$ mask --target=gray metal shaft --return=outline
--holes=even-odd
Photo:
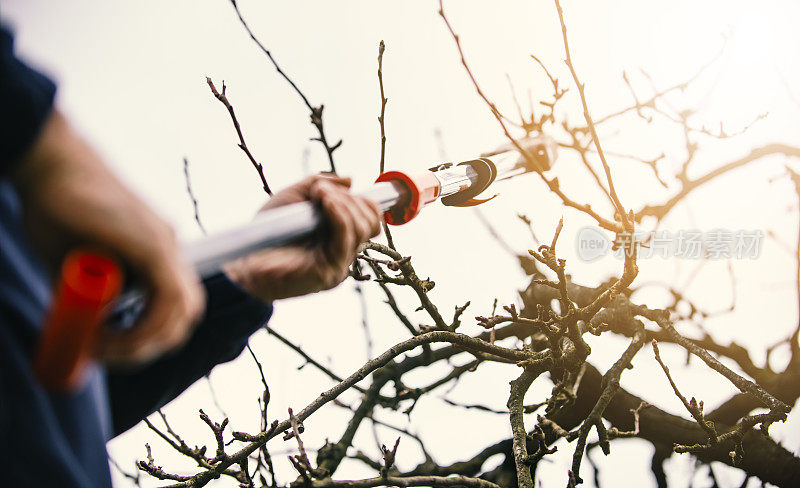
[[[433,173],[436,177],[440,184],[440,191],[439,198],[445,197],[459,192],[465,190],[478,182],[478,175],[474,169],[468,165],[456,165],[444,170],[437,171]]]
[[[323,225],[323,217],[320,210],[310,202],[300,202],[279,207],[260,214],[252,221],[224,232],[203,238],[184,246],[187,259],[203,279],[218,273],[224,264],[259,250],[278,247],[311,235]],[[145,298],[140,288],[132,288],[125,291],[116,301],[108,321],[109,325],[114,328],[123,329],[130,327],[137,321],[145,306]],[[406,196],[408,190],[401,184],[394,182],[380,182],[358,194],[377,203],[381,211],[387,211]]]
[[[258,250],[278,247],[310,235],[322,225],[323,218],[319,209],[309,202],[301,202],[276,208],[258,215],[255,219],[248,223],[218,234],[203,238],[184,247],[186,256],[201,277],[208,277],[219,271],[222,265],[230,261],[247,255]],[[389,182],[381,182],[358,194],[375,202],[382,211],[387,211],[404,196],[407,190],[399,183]]]

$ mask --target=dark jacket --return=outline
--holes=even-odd
[[[189,341],[179,351],[137,370],[122,372],[107,371],[100,367],[93,367],[84,388],[70,394],[53,394],[44,390],[32,375],[31,360],[43,319],[51,298],[51,278],[31,248],[21,223],[19,202],[14,187],[3,177],[31,145],[52,108],[55,86],[49,79],[14,58],[12,35],[0,26],[0,486],[21,487],[58,486],[68,488],[107,487],[111,485],[105,442],[136,424],[146,416],[173,399],[217,364],[234,359],[241,353],[248,339],[270,316],[272,309],[246,294],[221,274],[205,280],[208,303],[204,318]]]

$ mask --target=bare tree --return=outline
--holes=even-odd
[[[756,361],[746,346],[719,341],[702,327],[709,314],[693,304],[680,289],[666,287],[673,303],[661,309],[631,299],[637,288],[638,254],[653,244],[641,231],[655,228],[682,201],[717,178],[773,155],[800,157],[799,147],[776,143],[751,148],[750,153],[700,174],[689,172],[702,140],[727,139],[740,134],[695,125],[695,111],[668,103],[669,97],[693,84],[714,60],[680,83],[642,95],[627,75],[623,76],[634,103],[594,119],[581,78],[571,57],[567,21],[558,0],[555,4],[570,80],[559,79],[535,56],[530,56],[552,85],[552,93],[540,98],[537,110],[517,106],[516,118],[503,114],[484,89],[440,0],[438,14],[451,36],[467,77],[508,141],[536,169],[536,175],[570,212],[583,214],[614,235],[613,247],[623,256],[621,270],[597,287],[580,283],[558,251],[563,221],[545,243],[517,258],[531,280],[521,294],[522,306],[496,303],[491,315],[474,317],[486,332],[473,336],[458,332],[470,301],[445,314],[430,294],[434,285],[394,243],[387,228],[388,246],[375,241],[365,244],[353,266],[352,277],[377,285],[409,337],[369,360],[347,377],[337,374],[267,325],[267,331],[335,383],[309,404],[276,419],[266,413],[269,401],[268,378],[256,356],[250,352],[262,378],[261,429],[257,432],[229,431],[227,417],[218,422],[200,410],[200,417],[216,439],[212,447],[191,447],[170,425],[165,415],[146,424],[165,442],[198,465],[194,472],[179,474],[156,463],[147,447],[147,459],[137,463],[140,470],[175,487],[198,487],[223,476],[242,487],[269,486],[349,487],[398,486],[535,487],[537,466],[556,451],[555,442],[565,438],[574,449],[571,468],[560,481],[569,488],[583,483],[580,469],[587,452],[597,447],[607,455],[616,439],[636,437],[653,445],[652,471],[659,487],[668,486],[662,463],[675,453],[694,456],[700,464],[722,463],[745,472],[745,485],[751,477],[776,486],[800,486],[800,459],[769,436],[770,425],[784,421],[800,394],[800,326],[777,347],[787,345],[791,356],[785,368],[773,370],[768,349],[765,360]],[[475,409],[508,417],[510,436],[457,463],[439,464],[420,436],[381,420],[382,410],[410,412],[421,398],[490,363],[504,363],[515,369],[504,411],[478,403],[446,402],[459,414]],[[644,125],[659,119],[682,128],[686,157],[675,174],[666,174],[658,163],[665,157],[643,158],[604,151],[597,127],[629,117]],[[713,411],[705,411],[703,400],[685,396],[659,352],[659,346],[680,348],[732,384],[738,392]],[[578,160],[607,202],[583,201],[584,195],[570,195],[565,184],[547,173],[520,140],[539,133],[556,137],[563,156]],[[689,414],[678,417],[627,391],[621,384],[636,355],[648,355],[662,367],[661,388],[671,388]],[[652,170],[653,182],[669,190],[671,197],[635,208],[625,205],[614,185],[615,159],[634,159]],[[304,420],[329,404],[352,411],[344,429],[331,428],[333,440],[318,448],[313,460],[302,440]],[[329,146],[322,119],[322,105],[315,107],[248,27],[234,0],[230,3],[252,39],[301,98],[335,172],[334,152],[341,142]],[[400,437],[373,459],[352,442],[365,422],[395,430]],[[625,338],[628,346],[605,372],[593,365],[586,335]],[[210,91],[228,109],[243,151],[255,169],[266,193],[269,171],[249,151],[224,85],[220,92],[209,79]],[[276,480],[268,444],[273,449],[278,438],[295,443],[288,458],[298,473],[295,480]],[[384,42],[377,49],[381,170],[386,152],[386,97],[383,68]],[[408,387],[406,375],[444,362],[451,366],[449,373],[423,386]],[[374,478],[340,479],[336,472],[345,458],[357,459],[376,472]],[[429,324],[418,324],[394,295],[397,288],[411,289]],[[418,444],[425,458],[413,469],[402,471],[394,465],[408,442]],[[566,121],[559,102],[572,95],[580,101],[584,119],[577,124]],[[554,384],[551,395],[527,403],[526,394],[535,381],[547,378]],[[338,397],[351,389],[359,392],[358,404],[348,405]],[[499,454],[504,458],[495,468],[484,470],[486,460]],[[800,196],[800,174],[786,169]],[[800,271],[800,246],[795,255]]]

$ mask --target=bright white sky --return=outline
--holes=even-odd
[[[235,134],[225,109],[210,95],[204,76],[225,82],[252,152],[264,165],[269,183],[277,189],[327,165],[322,149],[307,139],[315,135],[304,106],[244,33],[227,1],[73,1],[7,0],[1,18],[16,29],[19,52],[59,80],[58,103],[121,176],[189,239],[199,236],[184,188],[181,158],[188,157],[203,222],[212,232],[248,220],[263,199],[255,173],[235,144]],[[434,2],[261,2],[242,0],[241,7],[252,28],[315,104],[324,103],[329,138],[345,140],[336,155],[340,171],[364,186],[376,177],[379,151],[376,57],[379,40],[385,39],[384,75],[387,97],[387,167],[402,169],[426,168],[443,158],[466,159],[503,143],[502,134],[469,83]],[[565,8],[573,57],[587,92],[592,113],[600,117],[632,102],[620,74],[627,69],[643,98],[650,92],[644,69],[660,88],[684,80],[715,55],[728,37],[726,53],[676,105],[699,106],[704,110],[694,123],[736,131],[767,111],[769,116],[736,141],[706,141],[693,170],[699,173],[746,154],[750,147],[769,142],[799,144],[800,54],[795,24],[800,8],[794,1],[651,3],[631,1],[614,2],[572,1]],[[779,238],[765,243],[758,261],[735,261],[737,312],[708,321],[713,333],[753,346],[757,360],[763,348],[788,334],[797,317],[791,249],[796,243],[797,209],[793,186],[783,175],[784,159],[772,158],[699,191],[664,224],[663,229],[760,229]],[[550,96],[548,81],[527,54],[536,53],[570,90],[566,101],[573,123],[582,120],[575,90],[563,63],[563,49],[555,6],[550,2],[450,2],[445,6],[481,85],[508,115],[515,114],[505,74],[511,77],[524,105],[530,89],[535,103]],[[413,256],[419,272],[438,283],[432,295],[445,315],[468,299],[473,303],[465,316],[488,315],[494,297],[509,304],[527,283],[515,263],[488,235],[472,211],[435,206],[394,235],[402,251]],[[342,375],[354,371],[365,358],[360,306],[350,281],[334,291],[279,304],[271,324]],[[610,257],[590,265],[577,260],[572,242],[587,219],[561,207],[533,177],[504,185],[501,197],[482,209],[516,250],[533,246],[515,213],[528,213],[539,236],[549,239],[560,216],[566,217],[561,250],[578,282],[596,283],[622,267]],[[435,396],[417,405],[410,422],[442,464],[463,459],[510,433],[506,417],[450,410]],[[287,407],[301,408],[331,383],[309,367],[297,371],[301,361],[261,332],[251,341],[267,370],[272,396],[271,415],[283,418]],[[663,169],[668,176],[684,155],[681,130],[669,124],[646,126],[634,117],[600,131],[607,150],[650,157],[666,152]],[[211,375],[219,400],[236,430],[257,429],[258,378],[249,357],[243,357]],[[465,378],[448,398],[504,407],[508,382],[519,373],[511,366],[489,366]],[[192,444],[213,440],[195,412],[200,407],[220,418],[202,381],[166,409],[174,427]],[[618,442],[606,463],[600,479],[613,486],[636,478],[650,484],[649,449],[637,441]],[[612,165],[621,199],[629,207],[662,200],[668,195],[639,164],[614,157]],[[683,354],[665,347],[664,354],[685,394],[698,394],[712,407],[732,392],[731,386],[702,367],[682,368]],[[717,311],[731,305],[732,290],[725,260],[706,265],[685,291],[704,308]],[[623,379],[624,386],[682,415],[647,347]],[[129,470],[144,454],[143,442],[150,442],[159,465],[194,470],[140,426],[109,444],[112,455]],[[375,354],[406,337],[405,331],[382,303],[379,288],[365,286]],[[575,156],[564,152],[554,171],[570,193],[608,213]],[[655,259],[640,263],[640,282],[686,283],[697,263]],[[320,446],[325,437],[338,439],[348,416],[331,406],[306,421],[306,446]],[[559,444],[559,453],[538,470],[545,487],[563,484],[574,447]],[[626,344],[604,336],[592,341],[595,363],[604,370]],[[688,485],[693,475],[691,458],[674,456],[667,466],[674,486]],[[403,440],[397,464],[408,469],[420,460],[411,440]],[[800,446],[794,415],[785,426],[774,427],[791,449]],[[374,452],[371,428],[364,423],[356,441],[360,448]],[[444,367],[408,378],[411,385],[420,386],[446,372]],[[346,462],[339,476],[370,475],[358,462]],[[528,397],[531,402],[544,398],[551,385],[539,379]],[[719,469],[722,486],[739,486],[740,474]],[[292,476],[284,456],[275,456],[283,477]],[[386,414],[388,421],[405,426],[405,416]],[[416,307],[411,296],[399,294],[408,311]],[[653,293],[639,298],[657,306],[661,297]],[[479,331],[471,319],[464,321],[463,333]],[[378,430],[382,442],[394,441],[393,433]],[[278,440],[269,444],[275,453],[287,448]],[[583,476],[591,487],[590,469],[585,461]]]

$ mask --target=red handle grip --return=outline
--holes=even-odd
[[[68,254],[62,265],[60,281],[57,286],[53,302],[42,331],[34,362],[34,372],[43,386],[52,391],[69,391],[79,387],[83,379],[83,373],[94,357],[101,326],[107,311],[107,306],[121,291],[123,280],[122,270],[114,260],[91,251],[79,250]]]

